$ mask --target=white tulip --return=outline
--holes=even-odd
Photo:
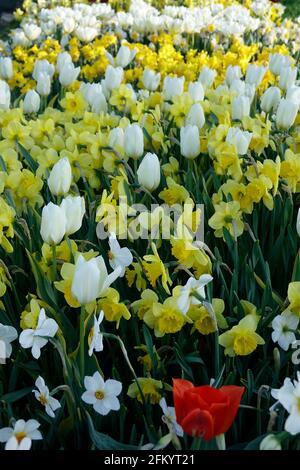
[[[244,81],[238,78],[235,79],[234,78],[230,85],[230,91],[231,93],[235,93],[237,95],[241,95],[245,94],[245,89],[246,85]]]
[[[199,130],[204,126],[205,122],[205,117],[203,109],[200,103],[194,103],[191,107],[187,116],[186,120],[186,124],[189,125],[195,125],[197,126]]]
[[[0,57],[0,77],[3,79],[8,80],[12,78],[13,76],[13,64],[11,58],[7,57]]]
[[[133,60],[135,56],[137,51],[126,46],[124,46],[122,45],[119,50],[116,57],[116,65],[121,67],[124,68]]]
[[[274,53],[276,54],[270,54],[269,59],[269,67],[271,72],[276,75],[280,75],[282,68],[286,67],[291,65],[292,61],[290,57],[282,54]]]
[[[41,224],[40,233],[44,242],[51,245],[56,245],[60,243],[63,238],[65,234],[66,224],[66,219],[64,210],[60,207],[50,202],[43,208],[42,213],[42,217]]]
[[[261,98],[261,109],[267,113],[276,110],[279,104],[281,97],[281,93],[279,88],[277,87],[269,87],[264,93]]]
[[[199,101],[203,101],[204,97],[204,90],[202,85],[201,82],[190,82],[188,88],[188,92],[193,100],[195,102]]]
[[[35,24],[31,23],[28,23],[22,26],[25,34],[30,41],[35,41],[40,35],[42,31],[40,27]]]
[[[55,67],[51,64],[45,59],[41,60],[36,60],[34,67],[33,73],[32,75],[33,79],[37,81],[38,79],[38,75],[41,73],[47,74],[50,78],[52,78],[55,72]]]
[[[66,235],[70,235],[76,232],[81,228],[82,222],[83,217],[85,213],[85,202],[83,197],[78,196],[72,197],[74,196],[68,196],[64,198],[60,206],[63,210],[65,215],[66,222],[65,231]]]
[[[277,110],[276,119],[276,124],[278,128],[281,128],[286,130],[293,125],[294,122],[296,118],[298,111],[298,104],[286,99],[281,99],[280,103]]]
[[[235,79],[240,79],[242,75],[241,71],[240,66],[235,66],[229,65],[226,71],[226,82],[229,87]]]
[[[92,41],[98,36],[99,32],[98,28],[92,27],[80,26],[75,30],[75,34],[80,41],[85,42],[87,43]]]
[[[67,87],[71,85],[75,82],[79,75],[80,71],[80,67],[75,68],[74,64],[72,63],[67,63],[63,65],[62,66],[59,75],[59,80],[61,84],[63,87]]]
[[[39,72],[37,78],[37,84],[36,89],[38,93],[42,96],[47,96],[50,94],[51,88],[51,79],[49,75],[45,73],[41,72]]]
[[[142,76],[142,81],[145,88],[150,91],[155,91],[158,87],[160,83],[160,79],[161,77],[160,73],[156,73],[152,70],[145,68],[145,69]]]
[[[164,80],[163,86],[163,90],[164,98],[167,101],[171,101],[174,96],[183,94],[184,89],[184,85],[185,77],[174,77],[166,76]]]
[[[198,79],[202,84],[204,88],[205,89],[210,88],[212,85],[216,76],[217,72],[215,70],[208,68],[210,67],[205,66],[202,70],[200,74]]]
[[[235,146],[239,155],[244,155],[247,153],[250,142],[252,137],[252,133],[245,131],[241,131],[238,127],[228,128],[227,138],[226,136],[226,141]]]
[[[72,179],[72,170],[69,161],[67,157],[60,159],[53,167],[50,173],[48,180],[48,185],[50,190],[53,195],[60,196],[64,195],[68,193],[71,185]]]
[[[234,99],[232,105],[232,119],[235,120],[242,120],[244,116],[245,117],[249,116],[250,112],[250,101],[248,97],[244,95],[242,95],[235,98]]]
[[[280,77],[279,84],[282,89],[286,90],[294,85],[296,80],[297,74],[297,67],[293,68],[289,66],[285,67],[283,67],[280,72]]]
[[[109,134],[109,146],[112,148],[116,148],[118,147],[123,148],[124,146],[124,132],[122,128],[118,127],[111,129],[110,133]]]
[[[144,138],[142,130],[138,124],[132,124],[127,126],[125,130],[124,139],[124,149],[127,156],[132,158],[136,160],[141,157],[144,151]]]
[[[151,153],[147,153],[144,157],[138,168],[137,173],[138,180],[139,184],[151,192],[155,190],[159,186],[160,182],[161,175],[160,170],[160,163],[156,154]]]
[[[296,103],[300,106],[300,87],[295,85],[293,86],[292,86],[287,89],[286,98],[287,99]]]
[[[124,70],[120,67],[115,68],[110,65],[108,65],[106,69],[105,76],[105,85],[108,90],[111,91],[112,89],[119,88],[120,85],[123,79],[124,74]]]
[[[29,90],[26,94],[24,99],[23,106],[23,111],[25,114],[38,113],[38,112],[40,108],[40,97],[38,93],[34,90]]]
[[[75,28],[76,24],[74,18],[70,17],[66,17],[62,24],[63,32],[65,34],[69,34],[73,32]]]
[[[10,88],[6,82],[1,80],[0,81],[0,109],[8,110],[10,106],[11,96]]]
[[[76,264],[71,289],[72,294],[81,305],[87,304],[97,299],[119,276],[121,272],[121,268],[119,267],[115,269],[109,276],[102,256],[99,256],[86,261],[82,255],[79,255]]]
[[[200,139],[198,127],[194,125],[188,125],[181,128],[180,131],[180,146],[181,154],[185,157],[189,159],[195,159],[199,155],[200,151]]]
[[[66,51],[61,53],[57,56],[56,70],[60,73],[64,65],[73,63],[72,62],[72,58],[71,55],[67,52]]]
[[[261,66],[259,66],[255,64],[249,64],[247,68],[245,82],[251,84],[256,86],[254,87],[258,87],[262,81],[267,70],[267,67]]]

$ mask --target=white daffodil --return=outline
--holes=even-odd
[[[162,421],[166,424],[168,428],[170,433],[175,434],[180,437],[182,437],[184,433],[182,427],[177,423],[176,419],[175,408],[173,407],[169,407],[167,406],[165,398],[162,398],[159,403],[160,406],[163,412]]]
[[[0,323],[0,363],[6,359],[10,357],[12,351],[12,347],[10,343],[14,341],[18,336],[16,329],[10,326],[6,325],[4,325]]]
[[[300,373],[298,370],[297,375],[297,379],[292,382],[290,378],[286,378],[282,387],[278,389],[272,389],[271,393],[274,398],[279,401],[282,406],[288,411],[289,415],[285,423],[285,430],[291,434],[295,435],[300,433],[300,409],[299,405],[300,401]]]
[[[55,416],[54,412],[61,407],[59,401],[51,396],[50,395],[49,389],[46,385],[44,379],[40,376],[36,379],[35,385],[38,390],[33,390],[35,397],[45,408],[46,413],[51,417],[54,418]]]
[[[103,336],[100,332],[100,325],[104,318],[104,312],[100,311],[98,318],[98,320],[95,314],[94,317],[94,324],[90,331],[88,338],[89,349],[88,353],[91,357],[94,351],[99,352],[103,350]]]
[[[98,371],[91,376],[85,376],[84,383],[86,390],[83,394],[81,398],[85,403],[93,405],[94,410],[98,413],[102,415],[106,415],[112,410],[116,411],[120,409],[120,403],[117,397],[121,392],[122,388],[121,382],[112,379],[104,380]]]
[[[281,348],[285,351],[287,351],[292,343],[296,341],[295,333],[297,329],[299,322],[299,317],[291,312],[287,311],[275,317],[272,322],[272,329],[273,327],[272,338],[273,342],[277,342]]]
[[[37,360],[40,356],[41,352],[41,348],[45,346],[48,342],[49,338],[53,338],[57,332],[58,328],[58,325],[55,320],[47,318],[44,309],[41,309],[39,314],[38,323],[35,329],[26,329],[21,332],[19,339],[20,344],[24,348],[31,348],[32,355]]]
[[[121,267],[120,277],[123,277],[125,273],[125,268],[131,264],[133,260],[133,257],[130,251],[127,247],[121,248],[117,239],[115,233],[111,233],[109,237],[109,244],[110,250],[108,254],[109,258],[109,263],[113,270],[114,269]]]
[[[14,427],[8,427],[0,429],[0,442],[6,443],[5,450],[30,450],[32,444],[32,440],[41,440],[42,436],[39,430],[40,423],[33,419],[28,420],[27,422],[22,419],[15,422]]]
[[[205,293],[205,287],[208,283],[212,281],[213,277],[209,274],[202,274],[198,280],[192,277],[190,277],[185,286],[181,286],[180,294],[177,300],[177,304],[182,313],[185,314],[187,313],[189,309],[191,304],[202,304],[201,300],[195,297],[195,294],[205,299],[206,294]]]

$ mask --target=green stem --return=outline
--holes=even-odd
[[[220,368],[220,363],[219,344],[219,334],[218,329],[217,329],[214,334],[215,352],[215,374],[216,380],[219,376]]]
[[[56,245],[52,245],[52,269],[53,281],[57,280],[56,279],[57,269],[57,264],[56,249]]]
[[[84,364],[84,352],[85,354],[84,347],[85,327],[84,323],[85,319],[85,307],[83,306],[81,306],[80,321],[80,343],[79,347],[80,355],[80,374],[82,379],[84,376],[84,369],[85,371]]]

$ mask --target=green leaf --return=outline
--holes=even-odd
[[[32,387],[27,387],[20,390],[6,394],[1,397],[1,401],[3,401],[7,403],[11,403],[15,402],[32,392]]]
[[[95,430],[92,419],[87,411],[86,414],[88,423],[89,433],[92,441],[96,448],[100,450],[141,450],[142,448],[138,446],[123,444],[114,440],[114,439],[107,435],[99,432]]]
[[[38,164],[37,163],[31,156],[27,150],[19,143],[18,142],[18,147],[21,154],[21,155],[27,163],[32,172],[35,173],[38,168]]]

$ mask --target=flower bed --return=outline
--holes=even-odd
[[[197,6],[160,5],[159,9],[140,0],[128,2],[86,3],[41,0],[27,2],[14,14],[20,24],[0,41],[0,404],[0,441],[5,449],[225,449],[298,449],[300,428],[299,322],[300,310],[299,206],[300,176],[299,124],[300,87],[297,79],[299,59],[299,21],[284,19],[284,7],[269,0],[236,2],[197,2]]]

